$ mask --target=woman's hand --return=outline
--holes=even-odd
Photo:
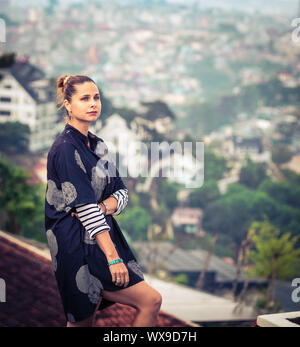
[[[78,213],[74,212],[72,212],[71,215],[72,217],[75,216],[78,218]]]
[[[127,287],[127,286],[129,282],[129,273],[127,268],[122,261],[111,265],[109,267],[110,272],[112,277],[112,281],[115,285]],[[101,233],[100,238],[101,238],[105,237],[109,239],[109,243],[112,244],[109,234],[106,233],[104,234]],[[113,259],[110,259],[112,257],[109,257],[108,263],[109,262],[118,258],[115,248],[114,247],[114,252],[115,254]],[[72,212],[71,214],[72,218],[74,216],[79,219],[78,217],[78,213],[74,212]],[[101,248],[101,243],[97,237],[97,235],[96,234],[96,239],[99,244],[99,246],[104,252],[106,251]],[[119,281],[116,280],[119,279]]]
[[[127,267],[123,264],[125,263],[119,262],[121,263],[116,263],[109,266],[109,269],[111,273],[113,283],[118,286],[124,286],[124,288],[127,287],[127,286],[129,282],[129,275]],[[117,279],[120,279],[118,283],[117,280]]]

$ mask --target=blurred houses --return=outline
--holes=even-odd
[[[198,180],[199,171],[203,166],[201,148],[197,153],[199,158],[194,158],[190,152],[189,148],[182,147],[178,141],[171,142],[167,141],[169,135],[173,128],[171,124],[171,118],[167,116],[159,116],[154,122],[140,117],[136,117],[128,124],[121,116],[116,113],[108,118],[102,126],[101,118],[90,128],[101,138],[103,138],[107,145],[109,150],[114,155],[118,152],[120,156],[119,163],[119,169],[121,176],[129,175],[134,178],[140,175],[147,178],[144,183],[138,183],[137,187],[137,191],[149,192],[153,177],[165,177],[170,181],[188,185],[193,183],[196,177]],[[148,131],[150,129],[154,129],[166,138],[165,142],[156,142],[159,148],[153,147],[149,148],[149,141],[154,140]],[[159,157],[159,150],[161,154],[161,160]]]
[[[0,68],[0,123],[18,121],[28,125],[30,129],[29,148],[30,152],[38,152],[49,148],[55,138],[57,133],[62,126],[56,123],[58,119],[55,101],[54,88],[51,88],[49,80],[45,78],[43,71],[26,61],[18,61],[9,68]]]
[[[174,227],[188,234],[193,234],[198,237],[202,237],[206,234],[205,233],[202,229],[202,221],[203,213],[202,209],[198,208],[189,208],[179,207],[174,209],[171,218]]]
[[[160,273],[166,278],[179,276],[183,274],[187,276],[187,281],[186,285],[190,287],[195,287],[200,274],[203,269],[207,255],[207,251],[200,249],[184,249],[167,241],[156,242],[152,241],[145,242],[137,241],[132,243],[135,250],[136,249],[140,259],[140,264],[144,271],[152,273]],[[208,292],[214,293],[230,291],[236,276],[237,270],[236,265],[230,263],[227,259],[223,259],[212,254],[210,261],[205,273],[203,289]],[[254,288],[258,289],[267,287],[267,281],[259,278],[253,278],[249,280],[248,287],[250,289]],[[242,271],[238,279],[238,285],[237,290],[240,291],[243,287],[245,280],[245,273]]]

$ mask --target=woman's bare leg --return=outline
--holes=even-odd
[[[161,306],[162,300],[160,293],[153,288],[144,281],[140,282],[127,288],[112,292],[102,290],[102,296],[107,299],[111,301],[116,302],[130,306],[136,308],[137,312],[134,320],[131,326],[147,327],[151,327],[156,326],[157,318],[159,310]]]
[[[130,306],[136,309],[136,315],[132,323],[132,327],[152,327],[156,326],[158,313],[161,306],[162,300],[160,293],[153,288],[144,281],[140,282],[127,288],[121,289],[117,291],[111,292],[102,290],[100,298],[96,308],[93,315],[86,320],[74,323],[67,322],[67,327],[90,327],[94,325],[94,320],[99,306],[103,297],[111,301],[119,303]]]

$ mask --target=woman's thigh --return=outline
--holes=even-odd
[[[111,301],[131,306],[137,309],[150,308],[156,306],[160,307],[162,300],[160,293],[143,280],[141,282],[126,288],[111,292],[112,291],[108,291],[102,290],[101,295],[105,298]]]

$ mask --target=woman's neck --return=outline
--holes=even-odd
[[[88,136],[89,123],[84,122],[83,124],[83,122],[79,122],[75,120],[71,120],[67,122],[69,123],[67,124],[69,124],[81,132],[83,135]]]

